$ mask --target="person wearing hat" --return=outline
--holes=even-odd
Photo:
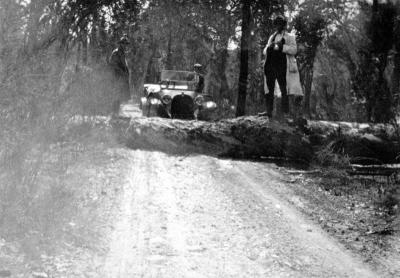
[[[198,81],[196,86],[195,91],[197,93],[202,93],[204,89],[204,74],[202,72],[202,65],[197,63],[194,66],[194,70],[197,77],[196,77]]]
[[[113,75],[113,83],[114,87],[112,109],[113,115],[116,116],[118,115],[121,103],[130,99],[129,82],[129,71],[126,60],[126,48],[129,44],[127,37],[123,37],[118,41],[118,46],[112,53],[109,59],[109,65],[112,71]]]
[[[265,116],[272,117],[274,98],[275,88],[277,83],[281,92],[281,103],[282,111],[286,116],[289,112],[289,100],[288,95],[304,95],[300,83],[299,74],[295,56],[297,51],[296,39],[294,35],[286,31],[287,21],[283,16],[277,16],[273,22],[276,30],[270,37],[266,46],[262,52],[266,56],[264,66],[264,83],[266,103],[266,112],[260,113],[259,116]]]

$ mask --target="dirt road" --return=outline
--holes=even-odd
[[[264,164],[223,160],[202,156],[179,157],[157,152],[139,151],[130,151],[131,164],[127,166],[129,178],[124,186],[118,215],[115,219],[114,228],[110,243],[110,250],[105,260],[104,267],[97,273],[103,277],[377,277],[353,255],[347,252],[318,228],[278,198],[272,192],[271,187],[283,186],[279,172]]]

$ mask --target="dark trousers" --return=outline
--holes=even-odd
[[[287,86],[286,75],[286,69],[278,70],[270,69],[266,68],[265,71],[266,81],[268,89],[268,94],[265,95],[266,99],[266,105],[268,116],[272,116],[273,107],[274,101],[274,97],[275,81],[277,80],[281,91],[282,97],[281,101],[282,111],[284,113],[288,113],[289,111],[289,102],[287,93],[287,89],[286,84]]]

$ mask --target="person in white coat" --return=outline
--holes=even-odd
[[[301,88],[297,64],[295,56],[297,52],[297,48],[296,39],[294,35],[286,31],[287,21],[283,16],[277,16],[274,20],[274,24],[276,28],[276,32],[271,35],[263,52],[266,57],[264,65],[265,83],[266,112],[260,113],[259,116],[265,116],[272,117],[274,99],[274,95],[276,83],[278,84],[281,92],[281,103],[282,111],[286,116],[289,112],[289,100],[288,95],[303,95],[302,86]]]

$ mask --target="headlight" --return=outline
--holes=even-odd
[[[166,95],[162,97],[162,102],[167,105],[171,103],[172,99],[170,95]]]
[[[201,106],[203,104],[204,100],[203,96],[198,96],[194,99],[196,100],[194,100],[196,105]]]
[[[161,104],[161,101],[160,100],[155,98],[151,98],[150,101],[151,105],[157,105]]]
[[[213,109],[217,108],[217,104],[215,102],[211,101],[207,101],[204,105],[207,109]]]
[[[141,103],[143,103],[143,104],[147,102],[147,98],[146,97],[142,97],[141,99]]]

